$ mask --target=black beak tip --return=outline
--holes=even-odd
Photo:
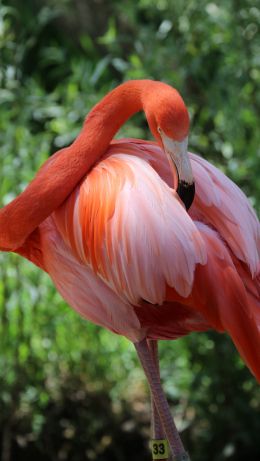
[[[190,184],[184,181],[180,180],[178,185],[177,192],[179,196],[183,202],[185,206],[187,211],[191,206],[193,202],[195,194],[195,184],[194,182]]]

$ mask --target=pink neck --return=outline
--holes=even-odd
[[[10,251],[22,246],[28,236],[57,208],[61,205],[82,178],[105,152],[114,135],[126,120],[144,107],[146,91],[149,87],[163,84],[147,80],[136,81],[132,80],[121,85],[104,97],[102,101],[96,105],[87,117],[82,130],[72,145],[59,151],[44,164],[28,187],[15,199],[9,204],[0,210],[0,250]]]

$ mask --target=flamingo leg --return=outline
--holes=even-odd
[[[151,426],[152,438],[155,439],[163,439],[164,437],[164,432],[160,419],[159,414],[154,401],[152,394],[151,395],[151,413],[152,417]],[[148,346],[150,350],[151,354],[153,358],[153,361],[157,369],[158,373],[160,377],[160,373],[158,355],[158,344],[156,340],[148,340]]]
[[[149,384],[150,390],[164,430],[166,436],[173,456],[174,461],[190,461],[189,456],[185,450],[171,414],[169,406],[164,394],[161,384],[158,369],[154,361],[154,357],[149,348],[147,340],[145,339],[135,344],[135,347]]]

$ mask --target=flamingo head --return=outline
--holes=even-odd
[[[154,88],[147,99],[145,107],[145,112],[150,129],[159,144],[163,149],[168,159],[173,173],[174,187],[188,211],[193,201],[195,193],[195,187],[190,160],[187,149],[188,145],[189,123],[190,125],[188,111],[183,100],[177,91],[168,85],[164,84],[160,84],[159,86]]]

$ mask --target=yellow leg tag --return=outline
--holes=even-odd
[[[166,439],[162,439],[158,440],[152,440],[151,442],[152,456],[153,460],[161,460],[168,459],[169,455],[168,443]]]

